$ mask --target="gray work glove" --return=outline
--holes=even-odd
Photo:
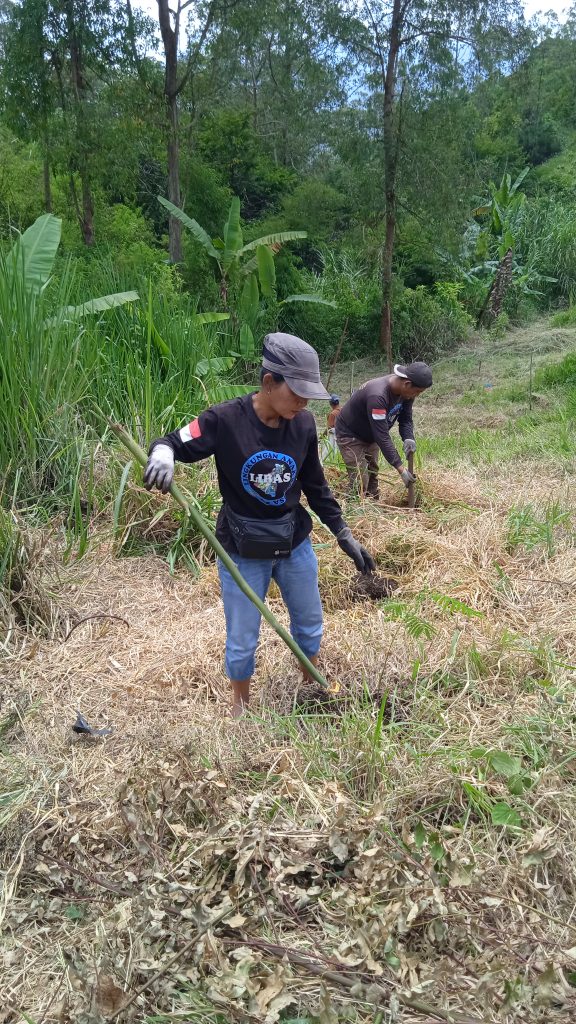
[[[353,560],[355,565],[359,572],[366,575],[375,570],[376,566],[374,561],[369,553],[354,537],[349,527],[344,527],[336,536],[337,541],[341,549]]]
[[[401,478],[406,488],[408,488],[410,484],[415,483],[416,479],[416,476],[406,469],[404,469],[401,474]]]
[[[144,485],[149,490],[156,486],[164,494],[168,492],[174,476],[174,454],[172,448],[167,445],[159,444],[154,448],[149,457],[144,474]]]
[[[414,453],[416,450],[416,441],[412,438],[406,438],[403,442],[403,446],[406,456],[411,453]]]

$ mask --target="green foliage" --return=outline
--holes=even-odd
[[[487,752],[486,758],[492,770],[505,779],[509,792],[513,795],[519,796],[532,787],[533,781],[530,774],[524,771],[521,758],[517,756],[513,756],[504,751],[493,750]]]
[[[411,638],[430,640],[435,636],[436,632],[434,625],[416,613],[406,602],[388,600],[385,605],[385,611],[386,617],[401,624]]]
[[[550,114],[545,114],[542,118],[528,117],[520,128],[519,141],[531,164],[535,166],[542,164],[560,151],[562,147],[559,129],[557,124]]]
[[[363,253],[351,248],[344,248],[337,252],[331,249],[323,249],[317,252],[317,259],[320,263],[321,272],[300,271],[300,285],[293,285],[294,290],[304,290],[318,295],[335,304],[335,308],[306,304],[284,307],[280,313],[280,323],[282,328],[305,338],[326,358],[332,358],[339,344],[346,321],[348,326],[340,354],[341,359],[353,358],[373,352],[377,346],[381,298],[377,271],[369,267]]]
[[[517,173],[527,160],[518,138],[521,122],[515,101],[508,102],[497,94],[491,97],[490,108],[480,122],[474,142],[474,151],[477,158],[499,169],[512,167]],[[482,90],[480,90],[479,102],[482,102]]]
[[[505,802],[499,801],[491,806],[491,819],[493,824],[497,826],[502,826],[514,829],[520,829],[522,826],[522,820],[518,811]]]
[[[8,286],[15,287],[17,279],[21,279],[24,287],[31,298],[39,296],[48,282],[51,273],[60,239],[60,222],[49,213],[38,218],[21,236],[6,257],[4,269]]]
[[[576,387],[576,353],[569,353],[559,362],[543,366],[535,374],[534,383],[537,388],[544,388],[560,386]],[[558,326],[570,326],[576,324],[576,309],[572,308],[563,314],[559,314],[553,319],[553,323]]]
[[[160,296],[144,310],[135,291],[118,294],[111,291],[98,299],[86,299],[84,277],[73,278],[65,264],[56,279],[49,281],[59,235],[59,221],[47,214],[28,229],[8,256],[0,259],[0,322],[4,342],[0,354],[0,472],[6,488],[17,487],[26,497],[41,496],[48,506],[70,503],[70,529],[75,545],[86,545],[87,527],[83,509],[94,489],[91,447],[104,428],[99,409],[125,422],[144,443],[187,418],[196,408],[231,395],[227,384],[242,384],[234,357],[216,372],[209,360],[223,358],[230,346],[227,336],[221,334],[223,315],[196,317],[196,307],[184,298],[175,305],[171,293]],[[113,274],[107,282],[101,264],[93,262],[99,269],[98,284],[114,284]],[[202,375],[203,360],[208,360],[207,372]]]
[[[496,242],[498,259],[503,258],[509,248],[514,248],[516,231],[519,223],[526,197],[524,192],[519,189],[530,169],[526,166],[513,182],[509,173],[503,175],[499,188],[492,181],[489,186],[490,198],[487,203],[476,208],[473,212],[474,217],[487,219],[487,223],[479,234],[477,242],[477,255],[485,259],[490,253],[491,242]]]
[[[254,118],[249,110],[225,109],[211,112],[203,120],[198,136],[198,145],[201,156],[210,165],[218,169],[222,181],[228,189],[242,200],[245,218],[250,219],[260,216],[266,208],[276,203],[280,195],[294,183],[294,175],[287,168],[276,166],[262,150],[254,125]]]
[[[408,635],[415,639],[431,640],[436,634],[436,629],[432,622],[425,618],[419,613],[429,600],[442,612],[447,615],[461,615],[467,618],[484,618],[483,614],[460,599],[448,594],[444,594],[436,591],[425,590],[416,595],[413,608],[406,601],[392,600],[387,600],[383,606],[386,617],[402,624]]]
[[[525,215],[519,228],[517,240],[524,264],[537,275],[538,288],[546,294],[553,297],[560,296],[567,298],[576,291],[576,205],[572,199],[565,201],[546,196],[530,200],[525,209]]]
[[[25,230],[42,212],[42,162],[41,155],[35,145],[25,144],[0,125],[0,237],[5,238],[10,237],[12,229]]]
[[[9,631],[13,627],[15,607],[14,599],[25,587],[28,553],[21,532],[12,509],[6,510],[0,506],[0,623],[5,637],[9,637]]]
[[[298,250],[309,265],[314,259],[314,248],[328,243],[337,238],[341,238],[350,225],[351,203],[345,192],[318,178],[309,178],[298,183],[294,189],[283,197],[277,213],[268,216],[257,225],[262,234],[272,232],[284,226],[291,229],[305,224],[309,242],[298,245]]]
[[[575,164],[576,150],[573,141],[570,141],[558,155],[552,157],[535,169],[535,177],[538,184],[538,190],[540,194],[548,195],[556,199],[561,198],[562,202],[569,204],[573,201],[576,184],[576,169]]]
[[[434,603],[435,603],[445,612],[451,614],[461,614],[468,618],[483,618],[483,613],[472,607],[460,599],[450,595],[434,592],[430,592],[428,595]]]
[[[286,242],[307,237],[303,231],[278,231],[252,240],[244,244],[240,215],[240,201],[238,197],[232,198],[222,237],[211,239],[205,229],[196,221],[163,197],[159,197],[161,204],[187,228],[206,254],[216,265],[220,279],[220,294],[225,308],[233,311],[234,322],[243,317],[245,322],[240,324],[241,343],[245,358],[253,358],[255,349],[248,353],[248,342],[254,343],[254,331],[257,322],[262,316],[260,297],[268,304],[268,308],[274,309],[277,301],[275,255]],[[325,305],[333,305],[321,296],[310,294],[292,294],[282,301],[292,306],[297,303],[319,303]]]
[[[195,155],[183,161],[181,179],[183,193],[186,197],[186,204],[189,210],[202,210],[202,223],[212,237],[217,234],[227,215],[232,195],[230,188],[226,187],[222,182],[218,167],[203,162]],[[154,195],[154,207],[158,210],[157,197],[159,190],[156,188]],[[165,211],[160,210],[164,215],[164,226],[168,225]]]
[[[369,271],[359,254],[345,250],[339,256],[322,252],[323,274],[302,274],[303,285],[336,305],[335,309],[312,307],[285,308],[280,317],[282,328],[305,338],[326,358],[331,358],[337,349],[346,321],[348,330],[339,357],[346,359],[362,356],[377,350],[380,326],[381,295],[377,267]],[[434,359],[442,352],[449,351],[466,338],[472,323],[459,301],[460,285],[441,281],[431,291],[423,286],[413,289],[397,286],[393,294],[392,311],[394,357],[404,359]]]
[[[430,361],[442,353],[452,349],[464,341],[472,325],[470,319],[458,301],[459,286],[447,282],[437,284],[432,293],[422,286],[415,289],[403,289],[394,301],[392,306],[393,326],[393,343],[395,356],[407,361],[418,359]]]
[[[521,546],[530,551],[540,546],[544,547],[548,556],[552,558],[555,553],[557,541],[557,532],[560,527],[571,528],[572,515],[570,511],[563,509],[557,501],[550,501],[545,508],[542,513],[538,513],[531,504],[523,506],[513,506],[508,516],[507,549],[512,551]]]
[[[83,358],[78,346],[85,329],[74,326],[84,315],[99,313],[138,298],[136,293],[110,294],[97,300],[88,300],[78,308],[68,301],[71,293],[71,280],[65,275],[54,291],[48,288],[60,235],[60,221],[48,214],[38,219],[21,237],[6,257],[0,260],[0,323],[2,327],[3,344],[0,356],[0,468],[5,484],[22,484],[26,493],[70,491],[76,487],[77,469],[83,454],[82,436],[75,421],[75,408],[86,392],[89,380],[76,372],[77,362]]]
[[[284,232],[256,239],[244,245],[240,221],[240,199],[233,196],[223,232],[223,239],[217,238],[212,240],[204,228],[196,221],[163,197],[159,197],[160,203],[188,229],[207,254],[217,265],[221,281],[221,292],[227,299],[230,288],[232,291],[232,298],[238,303],[240,287],[248,275],[253,275],[264,296],[271,299],[275,294],[275,283],[273,255],[281,245],[291,240],[306,237],[306,233],[300,231]],[[243,259],[246,254],[250,254],[248,259]]]
[[[318,352],[323,360],[334,357],[344,325],[344,317],[342,309],[335,309],[314,304],[302,304],[295,306],[288,304],[279,311],[279,329],[306,339]],[[374,350],[374,333],[361,331],[354,334],[354,339],[343,346],[341,353],[342,359],[350,358],[351,354],[359,356]]]
[[[576,307],[572,305],[567,309],[561,311],[561,312],[554,314],[551,321],[554,327],[571,327],[576,325]]]
[[[400,222],[395,250],[395,269],[406,287],[413,288],[420,286],[432,287],[436,281],[441,280],[446,276],[447,269],[446,262],[446,254],[441,254],[420,221],[413,217],[407,216]]]
[[[117,203],[110,207],[105,207],[96,218],[96,227],[99,243],[103,245],[108,245],[117,253],[129,248],[138,242],[143,243],[150,247],[154,246],[156,240],[152,228],[140,210],[135,209],[121,203]]]

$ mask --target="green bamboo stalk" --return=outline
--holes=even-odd
[[[265,619],[286,644],[315,682],[329,693],[336,693],[340,689],[339,684],[330,684],[307,657],[290,634],[279,622],[267,606],[258,596],[244,579],[234,562],[219,542],[199,511],[189,504],[177,484],[172,483],[169,490],[174,499],[180,504],[226,567],[242,592],[254,603]],[[109,427],[124,445],[136,461],[144,468],[148,460],[146,454],[120,424],[108,421]]]

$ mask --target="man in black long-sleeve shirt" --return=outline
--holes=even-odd
[[[396,365],[392,374],[369,380],[357,390],[343,407],[336,423],[336,439],[348,472],[349,486],[352,491],[361,485],[362,493],[377,499],[379,495],[378,486],[378,455],[380,449],[389,464],[396,469],[406,487],[415,479],[403,463],[390,436],[390,429],[397,420],[406,456],[416,450],[412,417],[413,400],[426,389],[432,386],[432,372],[425,362],[414,362],[406,366]]]
[[[300,503],[301,493],[305,494],[310,506],[335,536],[345,527],[340,507],[330,490],[319,459],[316,429],[313,414],[303,409],[292,420],[282,419],[277,427],[269,427],[257,416],[251,394],[209,408],[191,423],[154,442],[152,451],[159,445],[168,445],[179,462],[193,463],[214,455],[223,504],[218,515],[216,536],[230,554],[238,554],[225,511],[227,504],[238,515],[270,520],[294,511],[295,525],[292,547],[296,548],[310,533],[312,526],[310,515]]]
[[[278,332],[265,337],[260,391],[211,407],[183,427],[153,442],[144,478],[146,486],[167,491],[173,478],[175,459],[190,464],[214,455],[223,502],[217,521],[216,535],[252,588],[263,601],[272,578],[277,582],[289,611],[291,634],[309,659],[316,664],[322,633],[322,609],[319,596],[317,561],[308,536],[312,528],[311,516],[299,502],[303,491],[313,511],[335,536],[339,545],[363,574],[376,568],[370,554],[355,540],[327,483],[319,458],[315,420],[305,408],[309,399],[329,399],[329,394],[321,384],[318,357],[314,349],[301,339]],[[233,690],[233,717],[239,716],[248,701],[260,626],[260,612],[238,587],[225,565],[218,561],[226,623],[226,666]]]

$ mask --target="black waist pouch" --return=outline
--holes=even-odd
[[[231,533],[241,557],[260,559],[275,559],[289,556],[291,552],[295,525],[295,515],[290,513],[275,519],[260,519],[241,516],[235,513],[226,504],[225,513]]]

